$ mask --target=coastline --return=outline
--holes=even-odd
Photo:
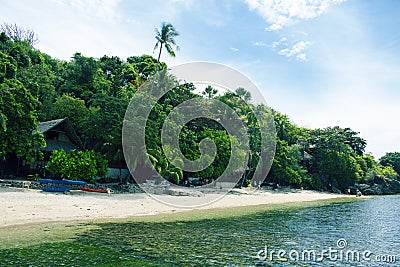
[[[272,205],[288,203],[296,203],[354,197],[346,195],[326,193],[304,190],[294,190],[283,192],[276,192],[264,190],[251,191],[246,189],[236,190],[226,195],[221,199],[206,206],[194,208],[179,208],[167,205],[155,200],[144,193],[128,194],[116,194],[109,196],[101,194],[91,193],[75,193],[68,195],[63,194],[45,193],[39,190],[19,189],[0,189],[0,199],[1,207],[0,228],[5,227],[39,223],[85,221],[123,219],[144,216],[198,210],[220,209],[227,208],[242,207],[262,205]],[[169,198],[178,198],[182,201],[191,201],[192,196],[162,196],[167,202]]]

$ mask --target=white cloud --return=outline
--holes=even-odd
[[[347,0],[294,0],[290,1],[276,0],[245,0],[250,10],[255,10],[266,20],[269,25],[265,30],[272,31],[277,31],[282,29],[283,27],[292,25],[301,20],[311,19],[320,16],[332,5],[341,3]]]
[[[267,46],[269,45],[261,41],[256,41],[251,44],[254,46],[265,47],[269,47]]]
[[[254,10],[264,18],[268,25],[265,29],[268,31],[278,31],[282,30],[286,27],[293,25],[300,21],[315,18],[327,11],[330,6],[347,1],[348,0],[294,0],[290,1],[278,0],[245,0],[250,10]],[[267,45],[261,42],[256,42],[252,45],[269,47],[274,51],[278,51],[278,54],[286,57],[290,59],[294,58],[298,61],[307,61],[306,49],[311,45],[311,41],[299,41],[309,34],[305,32],[296,30],[295,32],[285,31],[284,34],[289,37],[283,37],[279,40]],[[296,36],[301,35],[302,37],[296,39]]]
[[[238,52],[240,50],[238,48],[232,47],[229,49],[234,52]]]
[[[270,47],[275,51],[277,48],[278,47],[282,45],[286,45],[287,47],[287,39],[286,37],[282,37],[280,40],[276,41],[275,41],[270,45],[268,46]]]
[[[62,1],[63,0],[56,2],[71,6],[75,8],[81,12],[86,13],[90,15],[94,14],[98,17],[108,21],[112,21],[119,18],[117,8],[119,0],[66,0]]]
[[[274,43],[268,44],[262,41],[256,41],[252,42],[252,45],[255,46],[262,47],[266,47],[270,48],[274,51],[276,51],[278,47],[287,47],[288,45],[288,39],[285,37],[283,37],[277,41],[272,42]]]
[[[306,61],[307,59],[307,57],[305,51],[311,44],[311,42],[305,41],[301,41],[288,48],[282,49],[277,53],[280,55],[287,56],[285,57],[290,58],[294,57],[299,61]]]
[[[265,47],[269,47],[274,51],[278,51],[278,54],[286,57],[290,59],[294,57],[298,61],[306,61],[307,59],[306,49],[311,45],[311,41],[305,41],[289,42],[287,38],[288,37],[283,37],[277,41],[272,42],[271,44],[267,44],[261,41],[252,42],[253,46]]]

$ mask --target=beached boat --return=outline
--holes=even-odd
[[[70,191],[70,188],[58,187],[54,188],[43,188],[42,190],[46,192],[66,192]]]
[[[88,183],[84,181],[65,180],[47,179],[40,179],[38,182],[42,184],[49,183],[55,184],[72,185],[85,185]]]
[[[109,193],[109,191],[107,190],[101,189],[85,188],[80,188],[80,190],[89,192],[104,193]]]

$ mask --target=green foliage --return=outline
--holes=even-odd
[[[319,173],[323,176],[325,176],[328,184],[328,188],[332,188],[335,187],[343,191],[351,185],[358,180],[357,171],[357,167],[355,159],[350,155],[343,152],[333,151],[327,151],[326,156],[322,157],[318,167]]]
[[[386,166],[391,166],[400,176],[400,152],[389,152],[391,153],[387,153],[382,157],[381,157],[379,161],[381,165]]]
[[[213,98],[218,92],[218,90],[209,85],[208,85],[202,93],[202,95],[208,98],[209,99]]]
[[[398,177],[398,173],[396,172],[392,166],[386,166],[380,167],[379,165],[377,166],[379,170],[378,175],[382,177],[382,176],[389,179],[396,179]]]
[[[319,150],[332,150],[340,152],[349,153],[356,155],[363,155],[366,144],[366,141],[360,137],[357,137],[358,133],[353,131],[348,128],[341,128],[337,126],[335,127],[330,127],[323,129],[318,129],[312,130],[310,134],[310,138],[306,141],[309,146],[309,150],[313,152],[317,152]]]
[[[300,186],[305,178],[306,170],[299,164],[302,158],[301,153],[299,146],[293,145],[289,146],[287,142],[279,139],[277,141],[277,145],[274,160],[270,172],[268,176],[267,181],[284,185],[289,185]]]
[[[398,177],[398,173],[394,170],[392,166],[388,166],[376,165],[371,169],[370,169],[362,179],[361,181],[364,183],[369,183],[373,181],[375,177],[382,178],[391,179],[395,179]]]
[[[73,150],[67,153],[63,150],[57,150],[53,151],[47,166],[49,172],[56,176],[63,176],[66,178],[73,180],[79,180],[90,181],[96,177],[105,177],[108,171],[107,162],[102,155],[92,150],[84,151],[77,151]]]
[[[264,150],[273,151],[274,139],[276,137],[276,153],[266,182],[316,189],[344,189],[353,184],[373,181],[375,177],[395,179],[400,172],[400,152],[388,153],[377,163],[372,156],[364,154],[366,141],[350,128],[330,127],[322,129],[307,129],[295,125],[288,116],[263,105],[253,105],[248,103],[252,96],[245,88],[238,88],[233,92],[226,92],[220,95],[213,86],[207,86],[200,95],[192,83],[179,83],[171,76],[169,82],[172,90],[165,94],[153,107],[148,118],[145,136],[147,149],[154,168],[173,183],[182,183],[189,177],[200,177],[213,180],[223,173],[230,159],[235,170],[247,169],[243,184],[249,184],[249,179],[256,171],[257,164],[266,161],[258,156],[262,146]],[[139,97],[141,88],[158,71],[167,69],[167,65],[159,60],[164,47],[171,56],[175,56],[177,32],[171,23],[163,23],[160,30],[156,30],[157,43],[155,49],[159,48],[158,59],[148,55],[131,56],[124,60],[118,57],[105,55],[99,59],[75,53],[70,61],[60,61],[33,48],[28,36],[22,35],[29,32],[21,31],[20,38],[0,32],[0,156],[13,155],[30,163],[41,156],[39,148],[45,145],[42,134],[37,132],[38,121],[68,117],[88,152],[54,153],[49,168],[72,179],[84,178],[91,179],[94,175],[103,176],[105,163],[100,154],[112,165],[124,167],[121,130],[126,108],[132,98],[138,111],[145,109],[150,102]],[[188,160],[195,160],[201,157],[199,142],[206,138],[215,143],[217,150],[216,159],[204,158],[211,165],[201,171],[193,173],[180,171],[183,164],[176,151],[161,144],[161,130],[165,120],[172,110],[185,101],[200,97],[219,100],[233,109],[247,127],[250,149],[247,154],[231,154],[232,147],[243,145],[236,139],[231,138],[218,122],[208,119],[195,119],[186,124],[179,133],[179,149]],[[136,150],[126,162],[135,169],[144,165],[143,159],[135,157]],[[134,135],[136,126],[142,124],[144,119],[139,116],[130,120],[130,129]],[[274,123],[276,135],[262,131]],[[72,162],[75,169],[80,169],[79,173],[64,166],[66,162]],[[203,105],[203,111],[212,112],[211,106]],[[94,170],[94,160],[101,165]],[[144,146],[135,148],[144,151]],[[247,166],[242,165],[247,157]]]
[[[132,66],[137,74],[139,79],[139,83],[141,84],[144,82],[158,71],[166,69],[166,64],[162,62],[156,61],[158,60],[149,55],[143,55],[141,56],[136,56],[128,57],[127,60],[127,64],[131,64],[128,66]]]
[[[0,156],[4,156],[10,153],[16,155],[17,158],[25,158],[28,164],[42,156],[42,153],[36,148],[41,147],[45,147],[45,143],[42,134],[38,132],[31,133],[37,129],[38,122],[36,110],[39,104],[39,103],[19,81],[14,79],[5,79],[0,85],[0,113],[2,129],[0,132]]]
[[[308,168],[308,173],[318,177],[325,189],[338,189],[345,191],[348,186],[360,181],[365,174],[371,167],[372,162],[370,158],[363,156],[364,149],[366,144],[365,140],[357,136],[357,133],[348,128],[341,128],[336,126],[323,129],[307,130],[298,141],[304,149],[304,153],[308,154],[309,158],[304,158],[303,163]]]
[[[3,157],[9,155],[13,155],[20,159],[25,159],[28,164],[43,156],[38,148],[43,148],[45,144],[42,133],[36,132],[38,124],[38,115],[37,111],[40,107],[40,103],[30,91],[28,87],[18,79],[20,75],[18,74],[25,68],[31,66],[31,62],[36,63],[39,59],[31,60],[39,55],[40,58],[40,53],[34,50],[27,42],[16,39],[11,39],[3,33],[0,36],[0,156]]]
[[[237,96],[245,101],[250,101],[251,99],[251,93],[245,89],[241,87],[240,87],[236,89],[235,92]]]
[[[183,163],[182,163],[181,159],[176,158],[171,162],[170,163],[161,150],[162,149],[150,149],[149,152],[149,156],[154,168],[162,177],[175,184],[179,184],[183,177],[183,171],[177,166],[182,166]],[[167,150],[168,152],[168,148],[164,148]]]
[[[55,85],[57,78],[50,66],[44,63],[44,57],[40,54],[37,56],[42,59],[39,61],[35,61],[35,63],[26,68],[19,69],[17,73],[17,77],[25,86],[30,92],[41,104],[38,110],[39,119],[43,121],[51,119],[52,105],[57,94],[55,90]]]
[[[1,52],[0,53],[0,82],[4,82],[4,79],[10,79],[15,78],[17,66],[17,63],[14,58]]]
[[[324,185],[321,180],[320,176],[318,174],[314,174],[308,175],[308,174],[304,177],[302,185],[305,189],[324,190]]]
[[[84,100],[74,97],[68,94],[56,98],[55,102],[51,105],[51,119],[65,118],[67,117],[71,123],[74,128],[79,132],[83,132],[86,126],[86,123],[90,115],[90,111],[86,106]]]

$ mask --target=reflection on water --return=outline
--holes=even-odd
[[[328,205],[312,205],[305,208],[285,208],[258,212],[241,216],[213,219],[146,222],[108,223],[100,224],[88,231],[78,234],[74,239],[63,242],[47,243],[25,247],[0,250],[0,266],[52,266],[56,265],[75,266],[259,266],[399,266],[400,258],[400,196],[374,197],[363,201],[332,203]],[[281,261],[275,253],[271,259],[263,258],[266,246],[269,251],[299,251],[299,258],[304,250],[320,253],[325,250],[338,250],[336,260],[330,260],[325,254],[322,261],[317,262],[318,255],[307,260],[296,259],[296,253],[292,252],[293,260],[287,254],[284,258],[289,261]],[[346,261],[345,253],[350,250],[354,253],[369,251],[369,261],[352,259]],[[397,263],[378,263],[376,256],[397,255]],[[340,261],[340,250],[344,253]],[[345,243],[337,244],[338,239]],[[257,256],[260,250],[264,251]]]

